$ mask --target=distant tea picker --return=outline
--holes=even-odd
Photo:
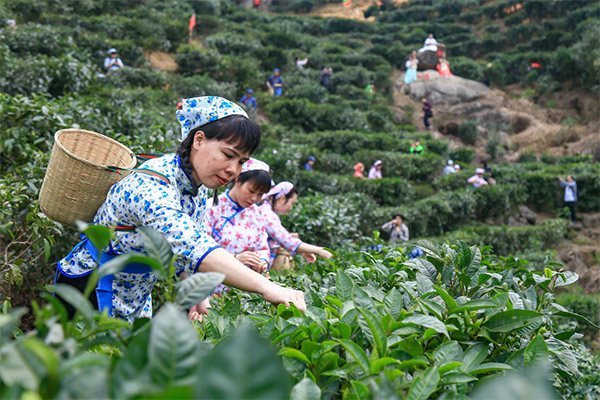
[[[215,189],[235,180],[240,173],[241,168],[258,146],[261,134],[258,125],[235,103],[216,95],[184,99],[182,109],[176,112],[182,135],[177,152],[150,160],[113,185],[93,220],[94,224],[110,227],[122,227],[115,231],[116,240],[111,241],[108,247],[99,253],[87,237],[59,262],[55,282],[70,285],[83,292],[92,271],[118,255],[145,251],[142,236],[134,229],[141,226],[150,227],[157,231],[169,242],[175,255],[175,270],[182,280],[194,273],[212,271],[225,274],[224,284],[259,294],[272,303],[295,304],[301,311],[306,309],[303,292],[278,286],[247,267],[215,242],[202,225],[210,189]],[[111,315],[132,322],[137,318],[152,316],[152,290],[157,277],[146,265],[130,264],[121,272],[102,278],[89,299],[98,310],[105,310]],[[206,300],[190,309],[189,319],[199,319],[209,303]],[[71,316],[75,310],[65,302]]]

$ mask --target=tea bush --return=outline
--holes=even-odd
[[[427,242],[419,242],[427,257],[410,260],[397,251],[379,253],[349,252],[331,262],[312,264],[292,275],[274,275],[274,279],[287,284],[304,283],[309,307],[304,315],[294,307],[270,307],[234,290],[219,298],[203,322],[189,323],[183,310],[211,293],[224,276],[216,273],[198,274],[178,283],[165,279],[171,253],[164,251],[148,262],[170,289],[167,299],[152,320],[141,320],[131,325],[94,310],[87,299],[64,284],[46,288],[59,294],[78,310],[73,321],[67,321],[65,307],[50,295],[45,306],[34,304],[36,335],[21,335],[16,328],[25,310],[11,308],[7,302],[3,303],[0,357],[0,390],[4,397],[15,398],[27,393],[48,397],[67,395],[75,397],[195,397],[225,398],[234,397],[318,398],[323,394],[401,398],[445,397],[459,391],[467,395],[487,388],[486,396],[500,391],[484,384],[491,377],[514,376],[551,365],[553,387],[545,380],[527,387],[528,392],[594,396],[600,393],[598,382],[593,376],[593,357],[576,346],[574,331],[561,332],[550,316],[560,316],[591,322],[556,303],[555,289],[572,284],[578,277],[573,273],[557,271],[552,264],[545,264],[542,271],[529,271],[526,260],[502,259],[476,247],[462,243],[438,246]],[[148,239],[159,249],[160,235],[149,232]],[[106,244],[110,238],[108,228],[98,236]],[[27,360],[42,360],[33,373]],[[90,381],[86,384],[78,384],[83,373]],[[114,270],[124,267],[126,261],[119,261]]]

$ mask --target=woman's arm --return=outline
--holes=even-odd
[[[261,294],[266,300],[274,304],[284,303],[287,307],[291,302],[302,311],[306,310],[306,306],[303,293],[299,291],[279,286],[267,279],[263,276],[246,267],[236,260],[231,254],[220,248],[210,252],[204,259],[199,266],[199,270],[203,272],[218,272],[225,275],[224,284],[242,290]]]
[[[300,253],[309,253],[316,254],[324,258],[330,259],[334,255],[322,247],[302,242],[295,252]]]

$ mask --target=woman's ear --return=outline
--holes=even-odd
[[[201,130],[197,130],[199,131],[195,132],[193,142],[193,148],[198,149],[199,147],[206,139],[205,133]]]

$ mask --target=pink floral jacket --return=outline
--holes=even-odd
[[[270,260],[269,264],[271,266],[276,256],[277,249],[282,247],[293,255],[295,255],[298,248],[303,242],[298,238],[293,237],[281,223],[280,216],[273,210],[272,206],[269,202],[265,202],[260,208],[264,218],[266,230],[268,234],[268,242],[270,250]]]
[[[229,190],[218,197],[218,204],[212,206],[206,213],[204,219],[204,226],[208,234],[223,248],[232,254],[237,254],[247,251],[257,252],[260,258],[269,263],[270,256],[267,231],[265,230],[266,222],[260,208],[256,204],[246,208],[241,207],[229,197]]]

